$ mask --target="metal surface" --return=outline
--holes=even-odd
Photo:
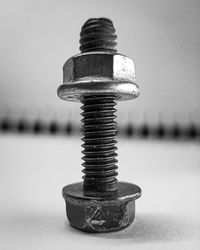
[[[141,196],[141,189],[137,186],[133,184],[129,183],[122,182],[118,182],[118,191],[115,196],[107,197],[95,197],[85,196],[82,187],[82,183],[77,183],[66,186],[63,189],[63,196],[66,202],[66,212],[68,219],[72,226],[84,231],[91,232],[106,232],[117,231],[123,229],[127,227],[131,224],[134,219],[135,215],[135,200]]]
[[[71,58],[64,64],[63,69],[63,83],[58,89],[58,95],[61,99],[71,101],[80,101],[81,96],[87,94],[103,94],[101,93],[116,94],[117,96],[117,100],[129,100],[135,98],[139,95],[139,89],[135,81],[135,70],[133,61],[129,58],[123,55],[117,53],[113,54],[109,52],[91,52],[89,53],[83,53],[75,56]]]
[[[70,58],[65,64],[63,68],[63,82],[65,83],[58,88],[58,95],[62,100],[79,101],[83,104],[82,108],[83,124],[82,128],[83,138],[83,171],[83,184],[79,183],[66,186],[63,190],[63,196],[65,200],[67,216],[72,226],[87,232],[108,232],[121,230],[130,225],[134,219],[135,213],[135,201],[141,194],[141,189],[137,186],[133,184],[118,182],[117,177],[117,151],[116,142],[117,128],[115,112],[116,100],[126,100],[136,98],[139,94],[138,87],[135,82],[135,70],[132,60],[122,55],[116,53],[116,36],[114,27],[111,21],[105,18],[89,19],[83,26],[81,32],[80,46],[81,54]]]

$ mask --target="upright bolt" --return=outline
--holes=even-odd
[[[106,194],[115,192],[117,189],[117,180],[116,178],[117,174],[116,170],[117,168],[116,164],[117,162],[116,158],[117,154],[115,152],[117,148],[115,139],[117,130],[116,123],[114,120],[116,116],[114,115],[115,111],[114,106],[117,104],[113,101],[117,98],[114,93],[107,94],[103,93],[98,95],[92,93],[89,95],[81,97],[83,114],[82,112],[83,119],[82,120],[83,124],[82,131],[84,136],[82,140],[84,141],[83,148],[85,149],[81,152],[86,156],[83,157],[84,163],[82,164],[84,168],[83,172],[84,174],[83,190],[85,194],[95,195],[101,195],[104,191]],[[89,19],[83,26],[81,32],[80,47],[81,53],[89,52],[102,51],[112,53],[116,52],[115,47],[116,43],[115,41],[117,37],[115,34],[115,30],[111,21],[105,18],[98,19]]]
[[[75,56],[67,60],[63,68],[63,83],[58,89],[58,94],[61,99],[72,101],[79,101],[83,104],[82,108],[83,124],[82,129],[84,142],[83,147],[84,161],[83,165],[84,169],[83,183],[77,183],[68,185],[63,188],[63,196],[66,202],[66,208],[67,216],[72,226],[87,232],[101,232],[118,231],[130,225],[134,219],[135,213],[135,199],[139,198],[141,194],[141,189],[137,186],[133,184],[117,181],[117,165],[116,140],[117,127],[114,114],[116,110],[114,108],[117,100],[127,100],[135,98],[139,95],[138,87],[135,82],[135,76],[134,65],[131,59],[117,53],[115,48],[116,44],[116,36],[112,21],[106,18],[91,18],[83,26],[81,32],[80,46],[81,54]]]

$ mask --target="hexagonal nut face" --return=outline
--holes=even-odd
[[[129,58],[123,55],[119,54],[114,54],[103,52],[92,52],[90,53],[83,53],[75,56],[66,61],[63,67],[63,83],[78,82],[90,82],[94,80],[103,81],[108,80],[106,81],[123,82],[135,82],[135,70],[133,61]]]
[[[133,222],[135,215],[135,200],[141,196],[141,189],[137,186],[133,184],[129,183],[122,182],[118,182],[118,190],[116,195],[108,198],[104,197],[99,197],[96,195],[92,197],[89,197],[85,195],[82,189],[82,183],[79,182],[65,186],[63,189],[63,196],[65,200],[66,206],[66,213],[69,221],[72,226],[83,231],[100,233],[105,232],[118,231],[123,229],[129,226]]]
[[[108,201],[97,201],[81,200],[74,198],[69,197],[65,199],[66,205],[66,213],[69,221],[72,226],[81,230],[88,232],[109,232],[122,230],[130,225],[134,219],[135,215],[135,200],[129,201],[122,201],[118,200]]]

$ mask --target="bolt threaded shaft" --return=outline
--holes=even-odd
[[[114,102],[115,96],[113,95],[101,95],[96,96],[87,96],[83,97],[81,101],[83,105],[81,109],[84,110],[82,114],[83,118],[82,120],[83,124],[82,131],[84,144],[82,145],[84,149],[82,152],[84,155],[83,159],[84,163],[82,164],[84,168],[83,173],[85,174],[83,177],[84,181],[83,185],[85,192],[96,192],[94,193],[103,192],[112,192],[116,191],[117,187],[117,178],[116,180],[117,172],[116,160],[117,155],[116,151],[117,147],[115,146],[117,142],[115,139],[117,131],[117,123],[113,120],[117,117],[113,114],[117,111],[113,107],[117,104]]]
[[[99,51],[105,51],[109,52],[114,53],[118,50],[115,49],[116,44],[117,44],[115,40],[116,40],[117,37],[115,33],[115,29],[113,25],[112,21],[106,18],[93,18],[86,21],[81,30],[80,37],[80,50],[83,54],[84,52]]]
[[[115,121],[116,116],[113,114],[117,111],[113,108],[116,105],[115,100],[116,96],[113,94],[106,94],[96,95],[91,93],[90,95],[84,96],[80,99],[83,105],[81,108],[83,110],[82,117],[83,115],[82,123],[83,121],[82,131],[84,144],[81,146],[85,149],[81,152],[85,155],[82,159],[84,160],[83,167],[85,168],[82,170],[84,174],[83,179],[83,189],[85,194],[92,195],[92,194],[96,195],[111,194],[111,195],[117,191],[117,165],[116,167],[117,160],[116,145],[117,141],[115,140],[117,132],[117,125]],[[116,39],[115,30],[113,24],[109,19],[103,18],[95,19],[89,19],[83,26],[81,32],[80,47],[81,53],[88,52],[101,51],[115,53]]]

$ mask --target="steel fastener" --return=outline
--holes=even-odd
[[[134,219],[135,215],[135,200],[141,196],[141,189],[137,186],[131,183],[119,182],[116,177],[117,175],[117,162],[116,143],[117,125],[115,121],[115,109],[116,101],[128,100],[135,98],[139,95],[139,90],[135,80],[135,73],[133,61],[124,55],[118,54],[115,48],[117,38],[112,21],[106,18],[93,18],[86,21],[82,28],[81,32],[80,47],[81,53],[71,58],[64,64],[63,71],[63,83],[58,89],[58,95],[61,99],[71,101],[79,101],[83,104],[82,108],[83,124],[82,128],[83,138],[83,164],[84,170],[83,183],[80,182],[68,185],[63,188],[63,194],[66,204],[66,210],[67,216],[71,225],[81,230],[89,232],[106,232],[122,230],[130,225]]]

